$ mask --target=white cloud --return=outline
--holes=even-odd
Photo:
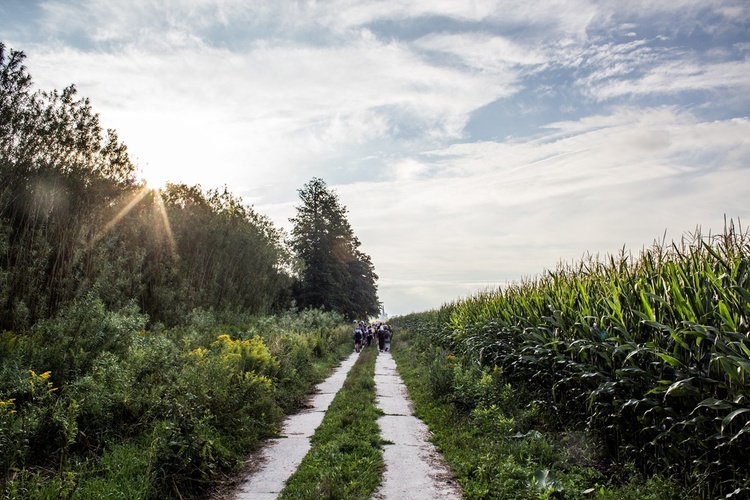
[[[423,296],[413,300],[434,300],[441,292],[446,301],[466,293],[467,282],[502,283],[538,274],[545,268],[554,269],[559,261],[575,261],[585,253],[616,252],[624,245],[635,253],[670,229],[669,238],[678,238],[697,224],[718,229],[725,215],[747,217],[744,203],[748,171],[750,120],[738,119],[719,122],[699,122],[691,115],[669,108],[639,110],[622,108],[616,113],[555,125],[548,136],[518,142],[460,144],[447,149],[435,161],[455,165],[461,176],[421,180],[397,178],[393,182],[338,187],[342,200],[350,209],[352,222],[382,276],[381,293],[387,304],[400,304],[401,297],[422,292]],[[373,204],[360,205],[353,201],[363,193],[373,193]],[[706,156],[716,160],[705,164]]]
[[[734,92],[740,92],[747,93],[750,89],[750,60],[725,62],[712,64],[699,64],[694,61],[668,61],[647,71],[644,75],[637,78],[605,81],[601,83],[595,83],[591,91],[597,98],[606,99],[627,95],[662,94],[672,94],[677,92],[694,91],[724,91],[728,89]]]
[[[37,88],[52,89],[75,83],[108,127],[114,127],[145,168],[163,170],[170,179],[212,187],[222,185],[252,201],[282,228],[293,214],[296,189],[313,176],[325,177],[339,192],[365,252],[373,256],[387,310],[399,312],[437,306],[480,287],[532,275],[587,252],[615,251],[624,244],[636,249],[669,230],[680,232],[699,224],[716,227],[725,214],[746,217],[746,185],[750,155],[747,93],[750,80],[745,37],[750,4],[740,0],[710,1],[700,0],[601,2],[585,0],[456,2],[451,0],[288,2],[228,0],[104,2],[41,1],[42,15],[32,28],[12,32],[42,34],[22,48]],[[516,139],[476,141],[465,128],[476,111],[491,103],[509,105],[490,119],[505,122]],[[724,37],[711,49],[683,44],[693,32]],[[526,118],[530,135],[512,130]],[[549,111],[548,106],[566,110],[568,119]],[[698,113],[712,111],[710,120]]]
[[[454,55],[470,68],[475,70],[491,72],[512,82],[518,77],[512,71],[513,66],[520,65],[537,65],[548,61],[546,56],[533,48],[523,46],[506,37],[494,36],[483,33],[455,34],[432,34],[421,38],[415,42],[416,46],[422,49],[441,52]]]
[[[429,63],[405,44],[380,41],[364,32],[359,33],[348,44],[316,47],[292,43],[257,42],[244,54],[211,47],[199,41],[158,51],[127,44],[117,52],[85,51],[68,47],[32,47],[29,65],[39,88],[58,88],[75,81],[81,94],[91,98],[105,125],[116,128],[136,156],[148,164],[143,168],[169,170],[163,176],[211,185],[227,183],[235,170],[251,171],[256,183],[267,183],[307,162],[315,162],[338,153],[344,147],[384,139],[434,141],[460,137],[471,110],[512,92],[512,77],[500,78],[495,74],[479,75]],[[206,168],[212,170],[210,181],[206,181]],[[274,170],[256,169],[260,165]]]

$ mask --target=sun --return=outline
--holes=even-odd
[[[163,190],[169,181],[167,177],[167,173],[155,167],[141,169],[140,173],[140,177],[145,183],[145,184],[149,189],[158,191]]]

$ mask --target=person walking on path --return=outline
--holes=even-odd
[[[378,341],[379,352],[384,352],[385,346],[385,330],[383,326],[382,325],[378,327],[377,335]]]
[[[362,338],[363,336],[362,331],[360,327],[357,327],[354,331],[353,337],[354,339],[354,344],[355,352],[358,353],[361,351],[362,345]]]

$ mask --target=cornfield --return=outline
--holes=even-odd
[[[637,258],[624,252],[601,259],[589,257],[574,265],[564,264],[538,277],[491,292],[484,292],[411,319],[433,342],[480,366],[501,370],[508,382],[533,392],[535,399],[567,426],[577,426],[598,435],[613,460],[635,462],[644,473],[661,472],[686,483],[697,496],[746,495],[750,490],[750,396],[748,381],[750,370],[750,239],[740,225],[729,221],[722,235],[701,235],[699,230],[676,243],[658,243],[642,251]]]

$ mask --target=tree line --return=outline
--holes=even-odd
[[[320,179],[315,178],[299,190],[300,199],[290,238],[226,188],[207,190],[200,187],[174,183],[155,191],[138,179],[138,170],[114,129],[104,131],[88,99],[79,97],[74,84],[60,91],[33,91],[32,79],[24,64],[25,55],[0,43],[0,328],[21,331],[44,319],[53,317],[71,303],[95,296],[111,311],[135,306],[153,322],[174,325],[196,308],[223,314],[267,314],[294,308],[313,308],[342,313],[350,320],[375,315],[379,310],[375,270],[369,256],[362,252],[337,195]]]

